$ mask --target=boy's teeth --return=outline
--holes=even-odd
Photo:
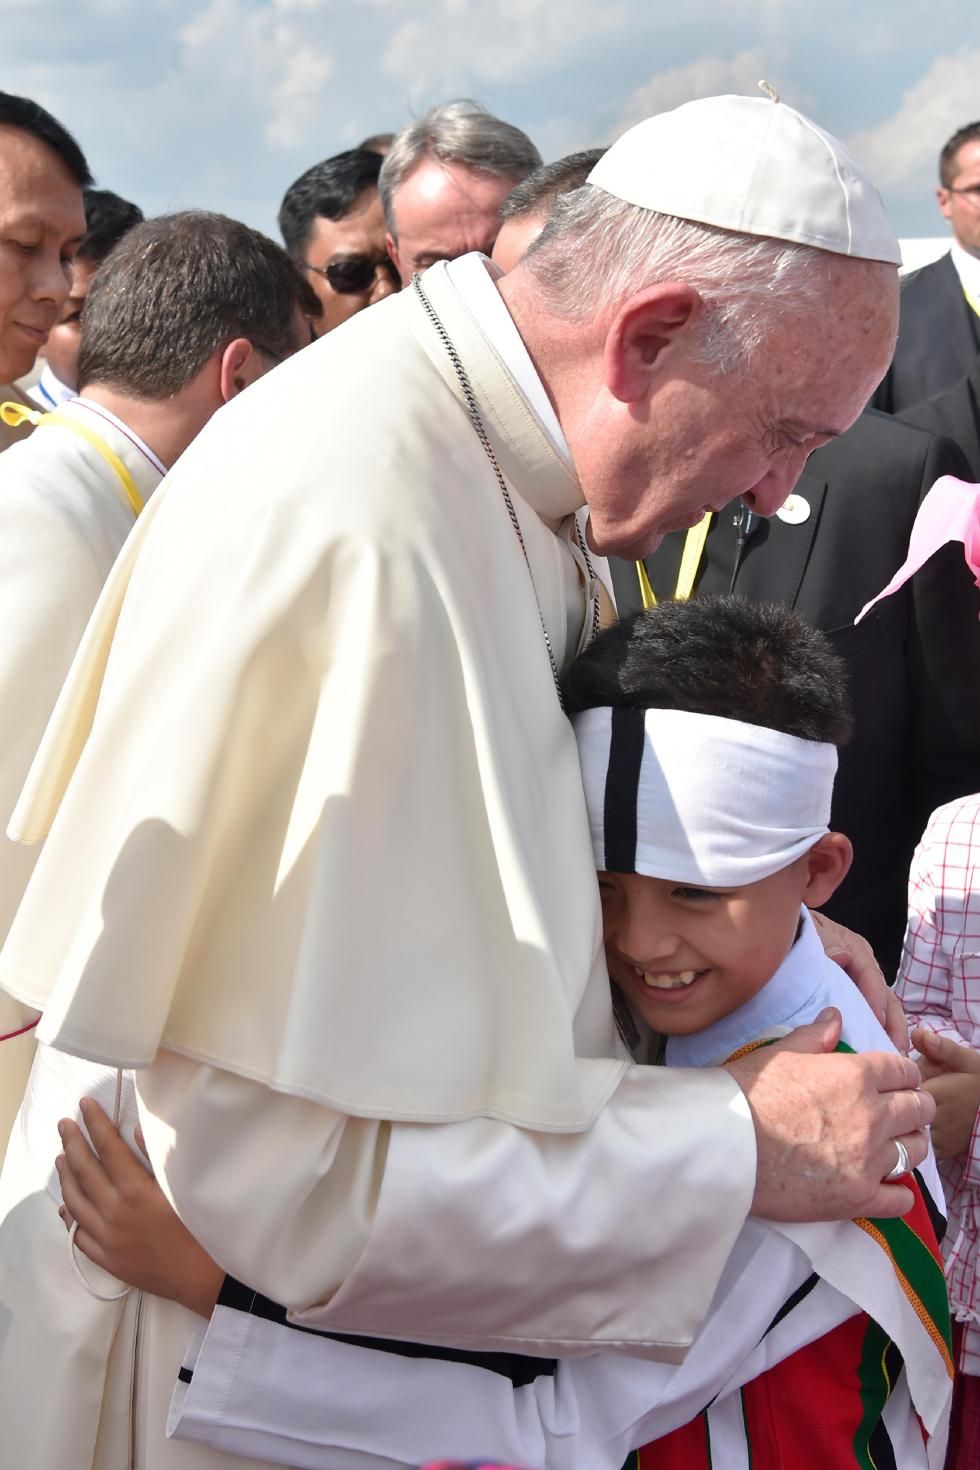
[[[637,969],[637,973],[648,987],[663,989],[681,988],[690,985],[696,977],[696,970],[687,970],[673,975],[655,974],[643,970]]]

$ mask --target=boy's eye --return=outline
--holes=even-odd
[[[716,899],[720,896],[717,891],[696,888],[680,887],[673,890],[672,896],[687,901],[708,901]]]

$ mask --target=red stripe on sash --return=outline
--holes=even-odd
[[[876,1404],[868,1406],[867,1385],[862,1383],[861,1371],[869,1329],[878,1332],[864,1314],[859,1314],[752,1380],[741,1392],[747,1455],[753,1470],[849,1470],[869,1466],[868,1441],[879,1419],[891,1387],[882,1382]],[[711,1446],[706,1413],[695,1420],[639,1451],[639,1470],[713,1470],[724,1470],[722,1445]]]
[[[706,1417],[703,1414],[665,1437],[642,1448],[638,1455],[639,1470],[713,1470]],[[714,1470],[724,1470],[720,1465]]]

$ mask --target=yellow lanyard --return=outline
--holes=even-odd
[[[17,428],[26,421],[37,427],[53,424],[65,427],[85,439],[102,457],[118,477],[134,515],[138,517],[145,505],[132,475],[118,455],[89,427],[66,415],[56,412],[45,413],[29,409],[26,405],[10,402],[0,403],[0,420],[10,427]]]
[[[700,521],[687,532],[674,593],[674,600],[687,601],[691,596],[712,518],[711,512],[706,512]],[[643,561],[635,562],[643,609],[650,609],[658,604]]]

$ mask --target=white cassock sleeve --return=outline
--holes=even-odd
[[[854,1305],[822,1281],[807,1289],[812,1267],[804,1251],[750,1219],[736,1241],[703,1326],[683,1364],[675,1367],[627,1355],[603,1353],[557,1362],[503,1359],[482,1364],[406,1355],[295,1331],[265,1311],[248,1310],[246,1293],[238,1306],[221,1306],[187,1354],[171,1408],[167,1432],[226,1451],[311,1470],[398,1470],[438,1458],[498,1460],[545,1470],[619,1470],[630,1451],[687,1423],[717,1397],[732,1392],[760,1372],[836,1327],[854,1313]]]
[[[189,1229],[229,1274],[289,1309],[295,1322],[325,1330],[473,1348],[567,1356],[607,1346],[678,1362],[698,1329],[752,1200],[756,1141],[747,1102],[726,1071],[632,1067],[590,1129],[575,1134],[535,1133],[484,1118],[449,1124],[397,1123],[351,1118],[169,1052],[135,1078],[148,1150],[160,1182]]]

